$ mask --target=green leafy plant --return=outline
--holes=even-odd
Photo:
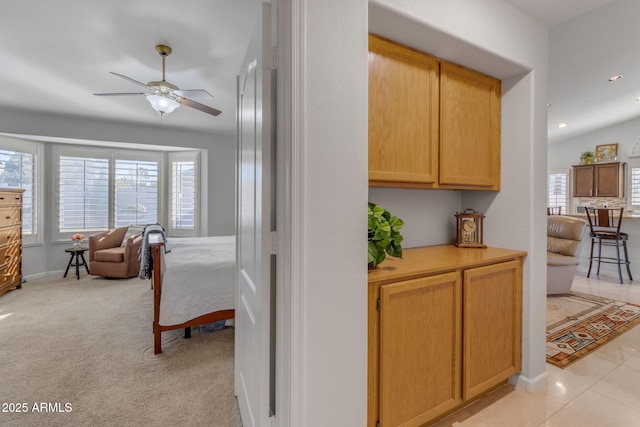
[[[582,164],[588,164],[593,163],[593,161],[595,157],[595,155],[593,151],[584,151],[586,152],[582,152],[580,156],[580,160]]]
[[[374,268],[385,259],[386,255],[394,257],[402,258],[402,249],[401,244],[403,237],[399,232],[403,227],[404,223],[400,218],[393,216],[385,209],[369,201],[368,206],[368,262],[369,268]]]

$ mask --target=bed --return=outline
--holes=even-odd
[[[154,297],[154,319],[153,323],[154,343],[154,354],[161,354],[161,332],[184,328],[187,332],[189,327],[235,318],[235,236],[216,236],[193,238],[169,238],[166,244],[167,250],[166,254],[162,243],[150,243],[153,266],[151,277]]]

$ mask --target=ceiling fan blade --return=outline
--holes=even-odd
[[[147,84],[140,82],[124,75],[117,73],[113,72],[109,72],[112,74],[122,78],[131,82],[138,85],[148,88]]]
[[[179,90],[175,90],[173,91],[176,95],[184,97],[184,96],[197,97],[202,97],[207,96],[213,98],[215,97],[207,91],[203,89],[181,89]]]
[[[148,95],[145,93],[140,92],[136,93],[94,93],[94,95],[99,96],[120,96],[139,95]]]
[[[212,115],[216,116],[222,113],[221,111],[203,104],[197,102],[187,98],[182,97],[178,97],[177,100],[180,104],[188,106],[199,110]]]

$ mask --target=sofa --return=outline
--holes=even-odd
[[[139,252],[142,242],[142,236],[137,228],[124,226],[95,234],[89,236],[89,264],[90,274],[110,278],[130,278],[138,275],[140,268]]]
[[[575,273],[579,264],[579,259],[578,255],[582,244],[583,238],[588,231],[588,223],[584,220],[579,218],[560,215],[550,215],[546,217],[548,222],[547,231],[547,295],[560,294],[566,294],[570,292],[571,287]]]

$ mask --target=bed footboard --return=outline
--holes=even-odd
[[[153,264],[152,277],[152,282],[154,298],[154,316],[153,323],[154,345],[154,354],[162,353],[161,342],[161,333],[166,331],[185,328],[214,322],[222,320],[234,319],[235,315],[235,310],[231,309],[218,311],[206,314],[177,325],[160,325],[159,321],[160,317],[162,286],[162,277],[161,252],[163,243],[156,243],[150,244]]]

